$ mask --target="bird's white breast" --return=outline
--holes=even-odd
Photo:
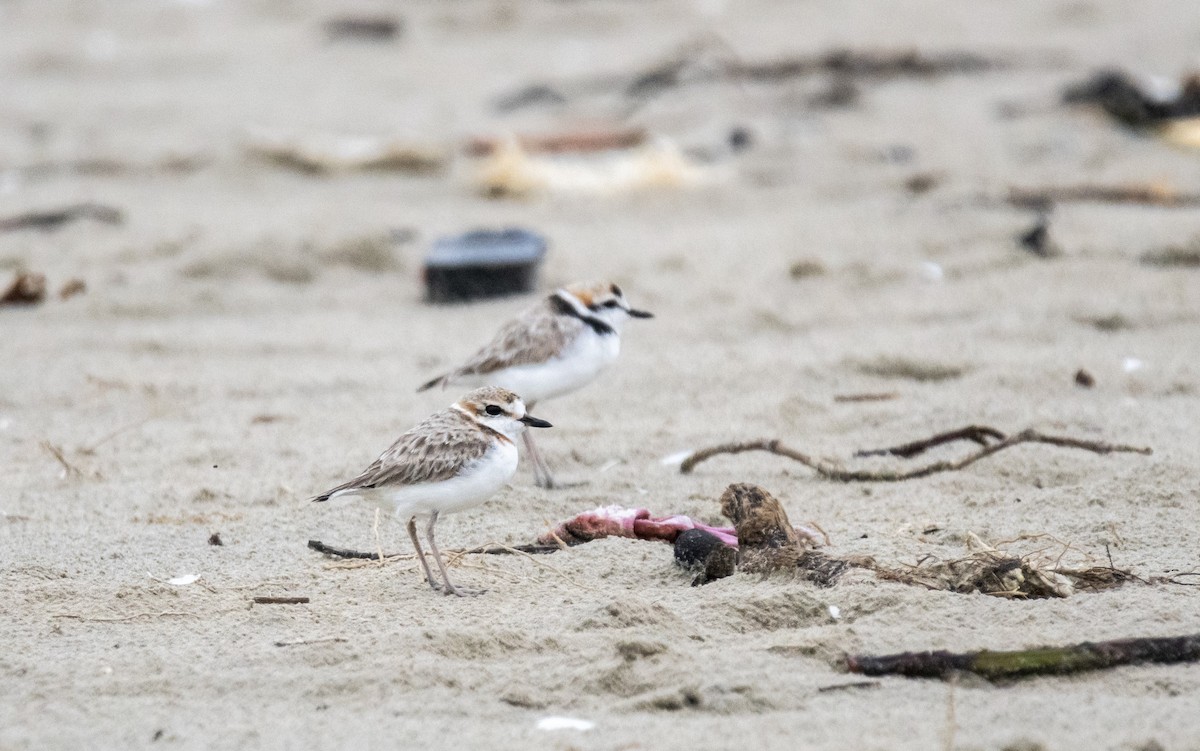
[[[404,521],[413,516],[427,514],[436,511],[442,514],[461,510],[481,504],[497,492],[511,479],[517,468],[518,454],[516,446],[510,441],[496,439],[490,449],[480,458],[465,466],[459,474],[447,480],[413,485],[385,486],[362,493],[363,497]]]
[[[488,383],[510,389],[522,397],[526,403],[533,403],[563,395],[578,389],[594,380],[601,372],[615,361],[620,351],[620,340],[617,334],[600,335],[590,329],[585,329],[557,355],[543,362],[513,366],[491,374],[487,377]]]

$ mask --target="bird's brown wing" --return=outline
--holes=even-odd
[[[560,352],[587,326],[577,318],[559,313],[546,301],[503,325],[490,342],[457,369],[429,381],[418,390],[424,390],[438,385],[445,386],[464,376],[485,375],[513,366],[544,362]]]
[[[494,436],[481,430],[471,419],[454,409],[448,409],[433,415],[400,437],[364,471],[354,478],[317,496],[313,501],[325,501],[334,494],[344,491],[376,488],[391,485],[412,485],[442,481],[453,478],[466,466],[484,456],[493,444]]]

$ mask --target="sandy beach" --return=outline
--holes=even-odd
[[[845,749],[1200,750],[1200,665],[1144,665],[1010,682],[870,679],[844,672],[844,654],[1017,648],[1200,632],[1200,496],[1200,269],[1146,262],[1169,249],[1200,247],[1200,208],[1127,202],[1061,201],[1049,216],[1050,258],[1017,242],[1039,216],[1006,200],[1011,188],[1129,184],[1200,195],[1200,155],[1060,101],[1063,89],[1107,68],[1174,81],[1200,66],[1200,14],[1189,0],[1134,5],[1114,0],[859,3],[758,1],[361,3],[270,0],[135,0],[120,3],[0,0],[0,219],[86,203],[117,210],[44,227],[0,230],[0,287],[22,270],[45,275],[48,295],[38,305],[0,305],[0,749],[133,748]],[[451,570],[457,582],[488,593],[461,600],[429,591],[411,554],[388,562],[343,562],[307,549],[307,541],[376,550],[372,511],[306,501],[359,471],[411,425],[460,394],[415,388],[470,355],[504,321],[568,281],[610,278],[656,318],[627,324],[619,363],[588,389],[538,406],[541,450],[570,488],[539,490],[528,465],[490,502],[438,523],[444,549],[530,542],[564,518],[610,503],[722,524],[718,499],[730,482],[755,482],[777,496],[794,523],[819,523],[830,555],[869,556],[894,568],[966,556],[968,537],[1075,567],[1111,566],[1137,575],[1123,586],[1043,600],[938,591],[858,574],[825,589],[796,576],[741,573],[695,588],[665,543],[609,538],[543,556],[464,555]],[[520,196],[484,196],[469,138],[636,127],[683,170],[665,185],[549,183]],[[1153,454],[1099,454],[1045,445],[1018,446],[960,470],[897,483],[838,483],[764,452],[716,457],[681,475],[680,454],[724,441],[772,438],[846,466],[884,468],[963,455],[971,446],[945,447],[917,460],[852,456],[972,423],[1152,447]],[[421,259],[438,236],[509,225],[539,232],[550,246],[536,294],[457,305],[423,303]],[[255,155],[264,139],[364,138],[409,145],[439,167],[305,172]],[[769,61],[818,58],[838,49],[975,55],[989,65],[944,73],[727,75]],[[330,39],[329,18],[379,12],[402,20],[392,40]],[[403,526],[386,519],[378,543],[388,553],[411,553]],[[586,720],[591,729],[539,729],[548,716]],[[306,605],[253,605],[256,596],[308,597]],[[71,279],[87,289],[61,299]]]

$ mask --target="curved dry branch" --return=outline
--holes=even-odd
[[[1080,449],[1103,455],[1111,453],[1135,453],[1147,455],[1153,453],[1151,448],[1089,440],[1065,436],[1048,435],[1031,428],[1007,437],[1001,431],[985,426],[970,426],[963,429],[940,434],[924,441],[916,441],[899,447],[870,452],[865,455],[890,454],[901,456],[914,456],[933,446],[956,440],[971,440],[981,444],[981,448],[956,461],[938,461],[912,470],[848,470],[831,463],[816,459],[784,444],[778,439],[765,439],[721,444],[696,451],[681,463],[680,472],[687,475],[700,463],[720,454],[735,454],[750,451],[764,451],[791,459],[811,468],[819,475],[828,479],[844,482],[894,482],[924,477],[942,472],[959,470],[1003,450],[1020,444],[1033,443]],[[987,438],[1000,438],[995,443],[987,443]]]
[[[935,435],[929,438],[916,441],[889,448],[856,451],[855,457],[862,457],[892,455],[902,458],[911,458],[939,445],[962,440],[969,440],[981,446],[987,446],[993,440],[1000,441],[1006,438],[1005,434],[991,427],[972,425],[964,428]]]

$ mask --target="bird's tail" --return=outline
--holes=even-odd
[[[343,498],[354,497],[359,491],[373,487],[372,485],[363,485],[364,479],[360,474],[360,476],[328,490],[310,499],[310,502],[319,502],[336,501]]]

